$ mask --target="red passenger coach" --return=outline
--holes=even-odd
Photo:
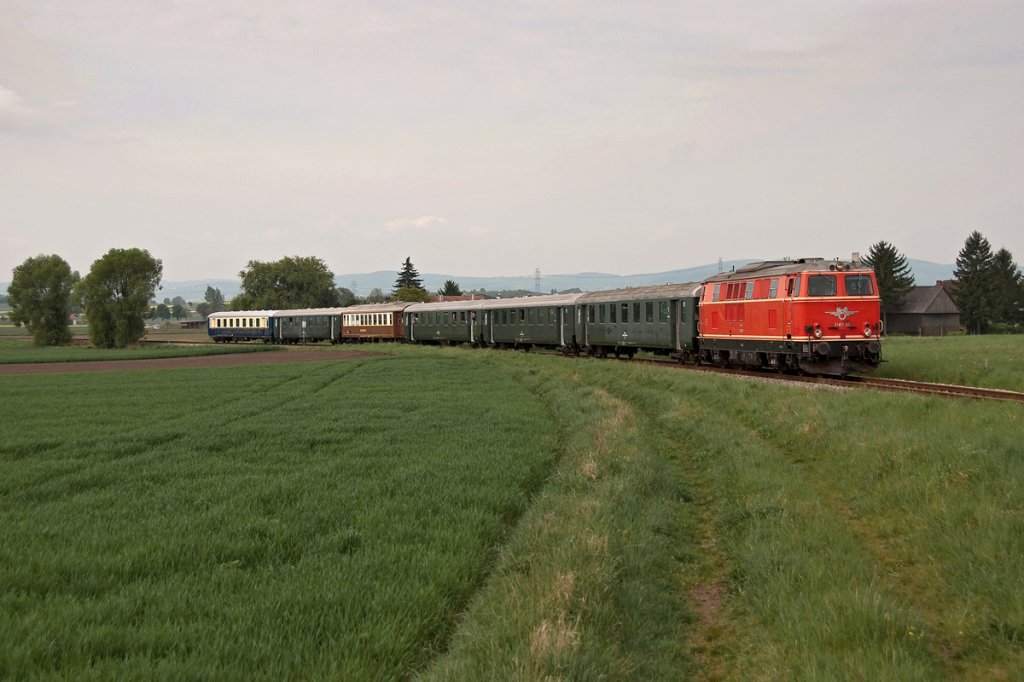
[[[391,303],[358,305],[345,308],[342,312],[342,338],[344,342],[363,341],[404,341],[404,320],[403,311],[410,304],[402,302]]]
[[[716,364],[734,364],[783,369],[797,369],[811,373],[843,375],[874,370],[881,360],[880,302],[873,270],[859,262],[843,262],[820,259],[754,263],[734,271],[709,278],[704,284],[700,302],[699,335],[702,361]]]

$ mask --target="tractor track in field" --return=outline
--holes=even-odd
[[[288,364],[308,362],[341,361],[383,355],[378,352],[355,350],[325,349],[305,349],[298,348],[279,351],[223,354],[175,358],[81,361],[38,363],[0,364],[0,376],[28,375],[85,372],[129,371],[163,369],[187,369]]]

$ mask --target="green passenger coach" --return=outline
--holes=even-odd
[[[483,310],[484,344],[501,348],[519,348],[528,349],[532,347],[571,348],[578,347],[576,301],[581,294],[556,294],[541,296],[490,300],[485,303]]]
[[[610,353],[632,357],[637,351],[648,351],[687,360],[695,353],[697,340],[697,304],[701,289],[700,283],[684,283],[632,288],[583,294],[576,300],[584,323],[582,345],[592,355],[605,356]]]

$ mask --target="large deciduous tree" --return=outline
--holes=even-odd
[[[250,261],[240,273],[242,292],[231,301],[233,310],[318,308],[323,307],[339,307],[340,297],[334,281],[334,275],[323,261],[316,257],[304,257],[294,256],[271,262]]]
[[[92,264],[90,271],[78,284],[76,291],[88,317],[90,338],[95,346],[109,348],[122,348],[140,339],[145,333],[145,318],[149,312],[149,303],[159,285],[162,274],[162,262],[143,249],[132,248],[128,249],[112,249]]]
[[[885,241],[880,241],[870,247],[863,260],[868,265],[872,267],[875,273],[882,305],[883,321],[887,312],[891,310],[902,301],[914,286],[914,279],[909,265],[905,256],[892,245]]]
[[[991,300],[993,285],[993,256],[990,244],[978,231],[974,231],[968,237],[956,260],[956,267],[954,273],[956,280],[955,300],[961,312],[961,319],[968,332],[982,333],[987,325],[992,312]]]
[[[397,295],[400,290],[404,288],[423,289],[422,282],[417,271],[411,262],[410,257],[407,257],[400,270],[393,289],[393,293]]]
[[[402,287],[393,293],[391,297],[394,301],[408,302],[412,303],[421,302],[429,302],[434,300],[434,296],[424,289],[416,287]]]
[[[71,309],[73,288],[79,280],[78,273],[72,271],[69,264],[57,255],[41,255],[26,260],[14,269],[11,283],[8,288],[8,298],[12,309],[11,320],[17,324],[22,324],[28,329],[37,345],[60,345],[70,343],[72,334],[68,328],[68,320]]]

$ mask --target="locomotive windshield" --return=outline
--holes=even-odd
[[[808,279],[808,296],[835,296],[837,293],[837,284],[836,277],[831,275],[811,275]]]
[[[848,275],[844,277],[846,293],[848,295],[873,295],[874,292],[870,276],[866,275]]]

